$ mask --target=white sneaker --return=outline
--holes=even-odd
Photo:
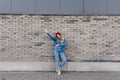
[[[59,69],[58,74],[59,75],[61,75],[61,71]]]

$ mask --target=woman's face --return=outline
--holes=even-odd
[[[57,33],[57,38],[60,39],[62,38],[62,36],[58,34]]]

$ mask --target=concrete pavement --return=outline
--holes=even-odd
[[[0,80],[120,80],[120,72],[115,72],[117,71],[113,72],[113,71],[111,72],[61,72],[63,73],[59,76],[55,73],[57,72],[0,72]]]

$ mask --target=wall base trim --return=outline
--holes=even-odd
[[[63,67],[62,71],[120,71],[120,63],[118,62],[67,62],[67,64]],[[55,62],[0,62],[0,71],[55,71]]]

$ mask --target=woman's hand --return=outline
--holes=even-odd
[[[48,33],[47,29],[45,29],[45,32]]]

